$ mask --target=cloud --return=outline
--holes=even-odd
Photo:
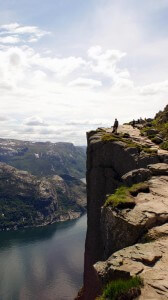
[[[140,84],[136,79],[134,69],[130,67],[130,62],[133,57],[131,52],[122,51],[120,47],[118,48],[99,46],[96,44],[88,48],[85,53],[78,55],[71,51],[71,55],[56,55],[55,52],[44,50],[33,45],[29,46],[28,39],[36,39],[35,33],[30,32],[36,30],[25,26],[18,34],[19,24],[13,23],[6,27],[2,28],[3,32],[12,32],[6,36],[17,37],[25,41],[23,46],[22,42],[17,45],[7,44],[0,44],[0,81],[1,103],[1,116],[5,116],[8,111],[11,117],[6,123],[2,117],[1,128],[1,137],[14,138],[28,140],[43,141],[50,140],[55,142],[60,141],[72,142],[76,144],[86,144],[85,132],[100,127],[112,126],[115,116],[119,119],[120,123],[136,118],[142,117],[153,116],[156,112],[164,107],[167,103],[168,86],[166,73],[163,79],[157,80],[149,80],[149,75],[147,82],[143,80]],[[28,32],[26,40],[24,32]],[[2,33],[0,39],[5,37]],[[144,76],[142,71],[140,76]]]
[[[16,36],[10,36],[0,37],[0,43],[7,44],[16,44],[20,42],[21,41],[19,37],[15,35]]]
[[[168,92],[168,80],[165,81],[156,83],[153,83],[148,85],[144,85],[144,86],[140,88],[140,93],[143,95],[158,95],[160,93]]]
[[[16,29],[20,26],[18,23],[12,23],[8,24],[0,26],[0,28],[5,30],[8,31],[12,31]]]
[[[34,54],[36,55],[32,55],[30,63],[35,66],[37,66],[58,74],[59,77],[63,77],[68,75],[77,69],[83,66],[85,66],[85,60],[80,57],[73,57],[73,56],[62,58],[53,57],[38,55],[40,54]]]
[[[122,58],[126,56],[126,53],[119,50],[113,49],[108,49],[104,51],[102,49],[100,46],[93,46],[95,47],[91,47],[88,51],[88,54],[89,58],[93,59],[94,62],[91,62],[90,65],[92,71],[98,73],[103,74],[108,77],[111,77],[114,81],[117,80],[117,77],[129,77],[129,73],[128,70],[120,71],[119,67],[118,69],[117,66],[118,62],[120,62]]]
[[[21,38],[17,37],[19,36],[23,36],[25,40],[26,38],[28,43],[36,42],[41,38],[45,36],[50,34],[50,32],[39,29],[37,26],[23,26],[17,23],[10,23],[12,24],[8,24],[2,25],[0,27],[0,35],[6,35],[6,36],[1,38],[0,41],[1,43],[12,44],[12,43],[15,44],[19,42],[21,42]]]
[[[2,81],[4,80],[1,80],[0,85],[0,90],[5,91],[11,91],[13,88],[12,84],[11,86],[10,83],[4,82]]]
[[[9,117],[8,117],[4,115],[0,115],[0,122],[5,122],[9,120]]]
[[[28,117],[25,121],[24,119],[24,124],[30,126],[48,126],[48,124],[44,122],[45,121],[41,118],[37,116],[33,116],[29,118]]]
[[[109,49],[105,51],[103,51],[101,46],[97,45],[98,46],[94,46],[88,49],[88,56],[98,61],[107,61],[111,63],[112,65],[117,64],[115,63],[119,61],[127,54],[125,53],[115,49]]]
[[[73,87],[88,88],[93,88],[100,87],[102,86],[102,82],[100,80],[96,80],[88,78],[84,78],[80,77],[70,82],[69,83],[68,85]]]
[[[81,120],[83,121],[77,120],[72,120],[64,125],[72,126],[76,126],[74,127],[78,126],[85,127],[85,129],[88,125],[89,127],[94,126],[102,126],[104,127],[109,125],[109,120],[105,119],[95,119],[91,120]]]
[[[26,93],[30,94],[33,90],[29,88],[31,85],[35,88],[40,90],[44,87],[50,89],[50,91],[56,92],[60,83],[59,83],[63,78],[68,76],[75,71],[80,69],[85,66],[85,60],[79,57],[69,57],[61,58],[43,55],[33,50],[33,48],[26,46],[8,46],[10,47],[0,49],[0,88],[7,91],[11,91],[13,90],[21,92],[26,87]],[[58,92],[61,92],[61,86]]]

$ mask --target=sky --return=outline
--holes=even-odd
[[[168,0],[49,0],[45,1],[37,0],[0,0],[0,114],[1,138],[9,138],[38,141],[65,142],[71,142],[77,145],[86,145],[86,132],[101,127],[109,127],[113,125],[114,119],[118,118],[120,124],[135,119],[149,117],[154,117],[159,110],[163,110],[168,101]]]

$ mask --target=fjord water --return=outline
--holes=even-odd
[[[5,232],[0,232],[0,300],[72,300],[76,296],[77,292],[82,285],[83,267],[84,245],[86,230],[86,214],[79,219],[57,224],[41,228],[26,229],[21,231]]]

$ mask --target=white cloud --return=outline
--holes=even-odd
[[[97,45],[95,46],[93,46],[88,49],[88,56],[93,59],[99,59],[100,54],[101,56],[102,50],[101,46]]]
[[[93,88],[100,87],[102,86],[102,82],[101,81],[88,78],[84,78],[80,77],[76,79],[70,82],[69,81],[69,86],[75,87],[86,88]]]
[[[0,115],[0,122],[5,122],[9,120],[9,117],[8,117],[4,115]]]
[[[120,123],[127,121],[134,118],[153,116],[156,112],[167,104],[168,87],[167,74],[163,80],[155,81],[151,80],[149,84],[145,83],[139,84],[136,82],[128,63],[132,58],[131,52],[120,51],[121,48],[115,49],[109,47],[97,46],[90,47],[86,55],[81,56],[77,55],[72,56],[58,56],[45,49],[45,53],[40,49],[28,46],[27,44],[15,46],[8,44],[0,46],[0,72],[1,110],[2,120],[8,111],[12,117],[6,122],[1,122],[1,137],[24,139],[26,140],[57,141],[64,141],[73,142],[77,144],[86,144],[85,132],[100,127],[112,125],[115,117],[119,119]],[[36,30],[25,27],[20,29],[20,33],[16,32],[20,28],[19,24],[15,23],[1,29],[4,31],[14,32],[7,36],[14,37],[24,35],[27,30],[29,38],[36,38],[34,33],[30,32]],[[0,38],[5,38],[2,34]]]
[[[16,36],[10,36],[0,37],[0,43],[7,44],[16,44],[20,42],[21,41],[19,37],[15,35]]]
[[[119,61],[127,54],[125,53],[115,49],[109,49],[103,52],[102,47],[98,45],[91,47],[88,51],[88,56],[98,61],[107,61],[111,63],[112,65],[117,64],[115,63]]]
[[[26,38],[28,43],[36,42],[41,38],[46,35],[50,34],[50,32],[39,29],[37,26],[23,26],[17,23],[10,23],[12,24],[7,24],[0,26],[0,35],[6,35],[6,36],[0,39],[1,44],[2,43],[6,43],[15,44],[19,42],[21,42],[21,38],[17,37],[19,36],[23,36],[25,40]]]
[[[118,69],[117,67],[118,61],[119,63],[121,59],[126,56],[126,53],[115,49],[109,49],[105,51],[104,52],[100,46],[93,46],[95,47],[91,47],[88,51],[88,55],[92,60],[93,58],[94,62],[92,62],[91,61],[90,66],[93,72],[104,74],[106,76],[111,77],[115,82],[117,79],[117,77],[129,77],[129,73],[128,70],[120,71],[119,67]]]
[[[74,71],[80,67],[84,66],[85,64],[85,60],[80,57],[74,57],[72,56],[64,58],[51,57],[47,56],[42,56],[39,54],[34,54],[36,55],[32,55],[30,62],[32,65],[40,67],[55,73],[60,77],[62,77],[66,76]]]
[[[104,126],[108,124],[109,123],[108,120],[104,120],[100,119],[101,120],[95,119],[91,120],[84,120],[80,121],[82,120],[75,121],[73,120],[65,124],[65,125],[78,126]]]
[[[48,126],[48,124],[44,122],[44,120],[38,116],[33,116],[24,120],[24,124],[30,126]]]
[[[17,23],[9,23],[11,24],[1,25],[0,28],[8,31],[12,31],[19,27],[20,25]]]
[[[144,85],[144,86],[140,88],[140,93],[143,95],[156,95],[160,93],[168,92],[168,80],[166,80],[166,81],[154,83],[148,85]]]

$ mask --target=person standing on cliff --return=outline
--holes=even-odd
[[[118,130],[119,123],[117,119],[117,117],[114,122],[113,129],[112,133],[117,133],[117,128]]]

